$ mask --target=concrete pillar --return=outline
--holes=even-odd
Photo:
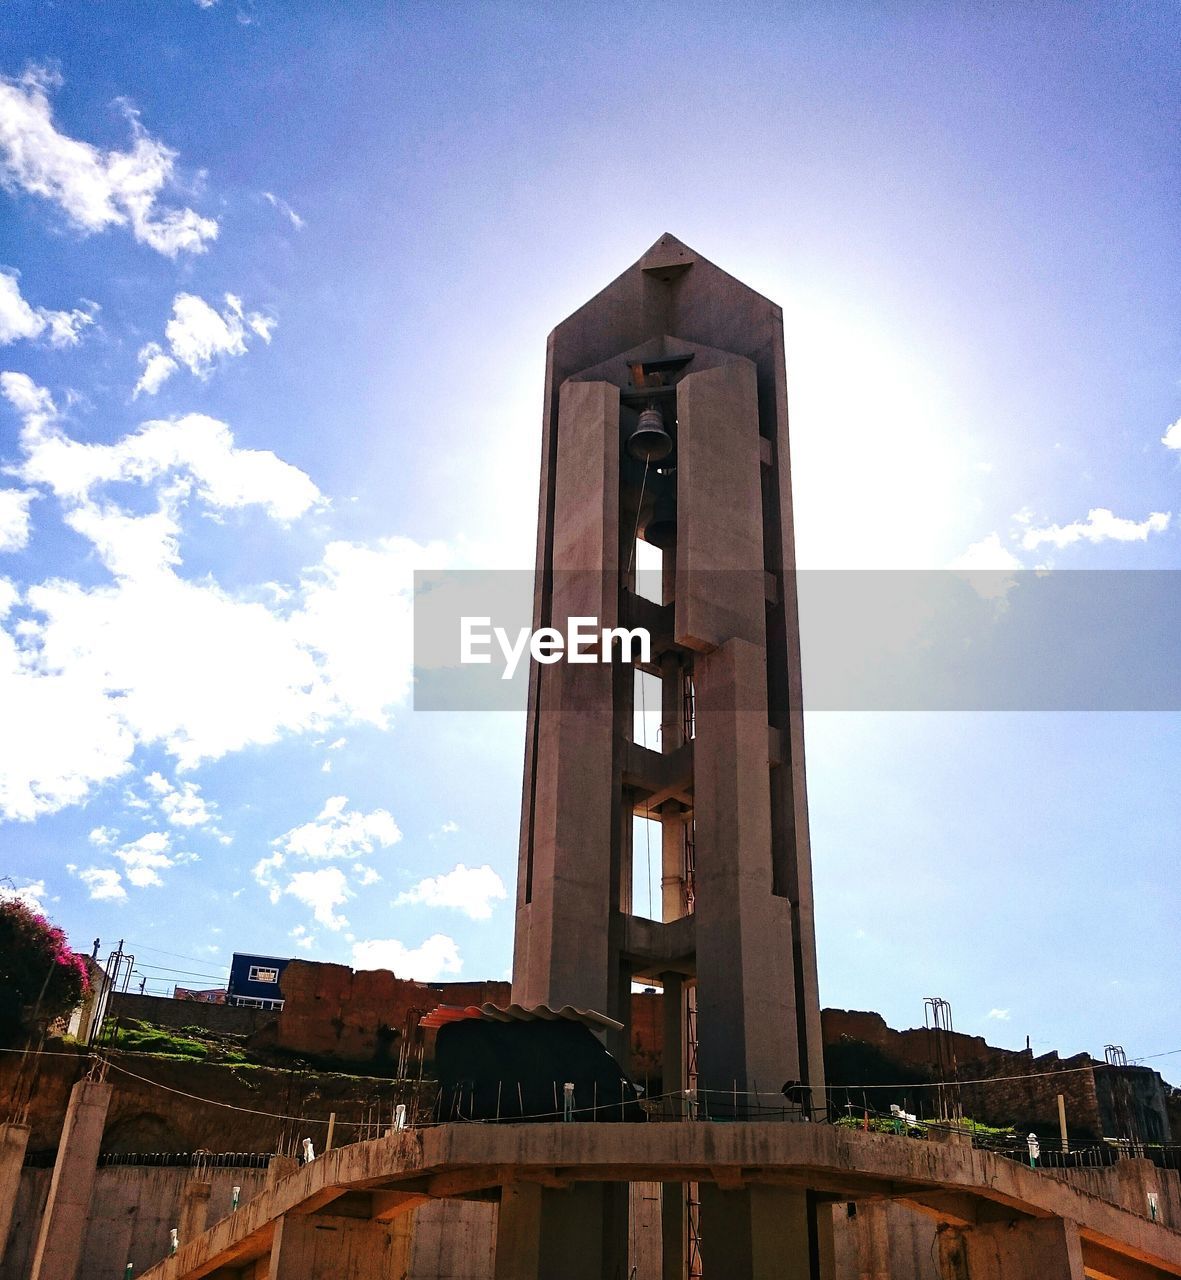
[[[663,1280],[661,1230],[662,1206],[662,1184],[656,1182],[630,1183],[630,1204],[631,1224],[629,1232],[629,1261],[625,1280]]]
[[[662,1010],[662,1090],[665,1095],[661,1105],[665,1114],[678,1118],[683,1112],[680,1094],[685,1087],[685,1061],[686,1037],[684,979],[679,973],[666,972],[660,975],[663,985]],[[684,1280],[686,1264],[687,1230],[687,1186],[680,1181],[661,1184],[661,1232],[662,1280]]]
[[[1063,1219],[1026,1219],[1021,1221],[987,1223],[965,1228],[940,1227],[937,1239],[939,1268],[943,1280],[1008,1280],[1020,1276],[1036,1276],[1040,1280],[1084,1280],[1084,1270],[1077,1224]]]
[[[1150,1194],[1155,1197],[1157,1205],[1157,1221],[1167,1226],[1173,1226],[1166,1197],[1162,1193],[1163,1181],[1155,1165],[1148,1158],[1119,1159],[1113,1167],[1117,1189],[1116,1198],[1124,1207],[1141,1216],[1151,1218]]]
[[[85,1079],[77,1082],[72,1089],[30,1274],[30,1280],[74,1280],[80,1260],[103,1133],[112,1091],[111,1084]]]
[[[322,1215],[300,1215],[286,1214],[278,1219],[266,1280],[387,1280],[394,1275],[393,1262],[398,1250],[394,1225],[389,1223]]]
[[[209,1204],[212,1190],[212,1183],[199,1181],[191,1181],[183,1187],[178,1226],[179,1243],[186,1244],[204,1232],[207,1224]]]
[[[685,825],[684,812],[678,800],[669,800],[660,808],[662,876],[661,881],[661,920],[667,923],[678,919],[685,915]]]
[[[857,1203],[855,1217],[849,1220],[856,1242],[857,1280],[893,1280],[893,1271],[891,1265],[891,1243],[888,1225],[888,1205],[886,1201],[863,1201]]]
[[[658,1184],[661,1188],[661,1255],[662,1261],[661,1280],[684,1280],[686,1272],[686,1258],[688,1223],[687,1218],[687,1185],[680,1182]]]
[[[756,1186],[741,1190],[724,1190],[713,1184],[701,1184],[701,1240],[702,1272],[712,1280],[815,1280],[809,1236],[809,1209],[805,1193],[767,1186]]]
[[[808,1211],[815,1226],[815,1273],[818,1280],[838,1280],[834,1223],[830,1202],[820,1200],[814,1192],[808,1195]]]
[[[271,1190],[278,1182],[296,1172],[300,1166],[298,1161],[292,1157],[276,1154],[271,1157],[267,1167],[266,1190]]]
[[[494,1280],[524,1280],[528,1277],[561,1277],[566,1280],[625,1280],[628,1266],[628,1184],[578,1183],[566,1189],[553,1189],[524,1184],[504,1186],[498,1218]]]
[[[20,1185],[22,1167],[31,1128],[27,1125],[10,1123],[0,1125],[0,1261],[3,1260]]]

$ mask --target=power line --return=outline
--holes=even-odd
[[[201,958],[169,952],[162,949],[152,947],[145,944],[129,943],[127,945],[127,950],[142,951],[149,951],[174,958],[178,958],[200,963],[205,963],[207,958]]]
[[[220,981],[225,981],[225,975],[216,975],[212,974],[178,970],[167,967],[136,963],[136,969],[141,972],[147,972],[171,974]]]

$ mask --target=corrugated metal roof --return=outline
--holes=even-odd
[[[578,1022],[593,1029],[622,1030],[623,1024],[597,1011],[578,1009],[568,1004],[556,1010],[545,1004],[526,1007],[516,1003],[503,1007],[486,1003],[480,1006],[436,1006],[420,1020],[420,1027],[431,1029],[456,1021],[474,1019],[503,1022],[544,1020],[553,1021],[561,1020]]]

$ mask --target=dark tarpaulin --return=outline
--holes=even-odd
[[[574,1119],[582,1121],[643,1121],[646,1117],[638,1102],[639,1092],[587,1026],[570,1020],[500,1021],[468,1018],[439,1027],[434,1062],[441,1087],[435,1118],[439,1120],[555,1120],[563,1117],[563,1087],[566,1082],[574,1083]]]

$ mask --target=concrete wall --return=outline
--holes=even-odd
[[[179,1226],[183,1190],[194,1174],[188,1168],[129,1167],[99,1169],[78,1280],[120,1280],[127,1262],[132,1261],[137,1275],[166,1254],[170,1227]],[[888,1201],[860,1201],[851,1215],[845,1201],[832,1206],[837,1280],[940,1280],[935,1251],[934,1220]],[[444,1200],[422,1206],[410,1221],[410,1266],[405,1280],[493,1280],[497,1205],[482,1201]],[[1154,1168],[1149,1161],[1127,1160],[1108,1168],[1064,1171],[1053,1175],[1147,1217],[1147,1191],[1155,1191],[1159,1203],[1158,1221],[1175,1229],[1181,1224],[1181,1174]],[[24,1169],[9,1245],[0,1268],[0,1280],[26,1280],[52,1170]],[[636,1183],[631,1186],[632,1226],[629,1242],[629,1271],[638,1280],[660,1280],[660,1185]],[[211,1225],[230,1211],[232,1185],[242,1186],[242,1204],[264,1188],[267,1172],[258,1168],[204,1171],[202,1179],[212,1184],[207,1223]]]
[[[114,993],[109,1001],[108,1016],[140,1019],[160,1026],[177,1029],[188,1026],[198,1026],[212,1031],[250,1035],[276,1020],[278,1015],[273,1011],[128,993]]]
[[[101,1169],[97,1173],[91,1209],[77,1280],[118,1280],[130,1260],[137,1275],[167,1254],[170,1229],[179,1225],[182,1192],[193,1176],[192,1169],[131,1166]],[[0,1280],[24,1280],[29,1273],[37,1232],[48,1194],[52,1169],[24,1169],[9,1244],[0,1267]],[[243,1202],[259,1192],[266,1182],[265,1169],[217,1169],[202,1172],[201,1179],[213,1184],[208,1213],[209,1226],[229,1212],[233,1185],[241,1185]]]
[[[942,1280],[935,1253],[936,1229],[932,1219],[889,1201],[881,1200],[832,1205],[836,1280]]]
[[[269,1068],[178,1061],[138,1054],[112,1054],[108,1080],[115,1086],[101,1149],[118,1153],[195,1150],[268,1152],[309,1135],[322,1147],[329,1113],[337,1113],[336,1145],[356,1140],[359,1122],[379,1112],[387,1122],[395,1102],[410,1093],[389,1080],[324,1073],[301,1075]],[[29,1152],[52,1153],[58,1145],[70,1090],[85,1071],[87,1057],[83,1053],[41,1059],[29,1116]],[[0,1098],[11,1096],[20,1060],[18,1055],[0,1055]],[[302,1124],[251,1113],[260,1111],[305,1116]],[[224,1104],[245,1109],[231,1112]]]
[[[289,963],[283,973],[284,1006],[274,1026],[274,1045],[282,1050],[353,1064],[371,1064],[384,1070],[396,1065],[409,1014],[412,1026],[420,1015],[440,1004],[509,1003],[510,984],[496,981],[429,985],[398,977],[388,970],[354,971],[347,966],[295,960]]]
[[[411,1261],[407,1280],[492,1280],[497,1206],[490,1202],[451,1200],[426,1204],[415,1212],[411,1229]]]
[[[1181,1173],[1172,1169],[1158,1169],[1147,1159],[1127,1159],[1105,1168],[1087,1168],[1055,1171],[1055,1175],[1088,1192],[1113,1202],[1143,1217],[1150,1217],[1149,1192],[1155,1193],[1158,1206],[1157,1221],[1176,1230],[1181,1230]]]

